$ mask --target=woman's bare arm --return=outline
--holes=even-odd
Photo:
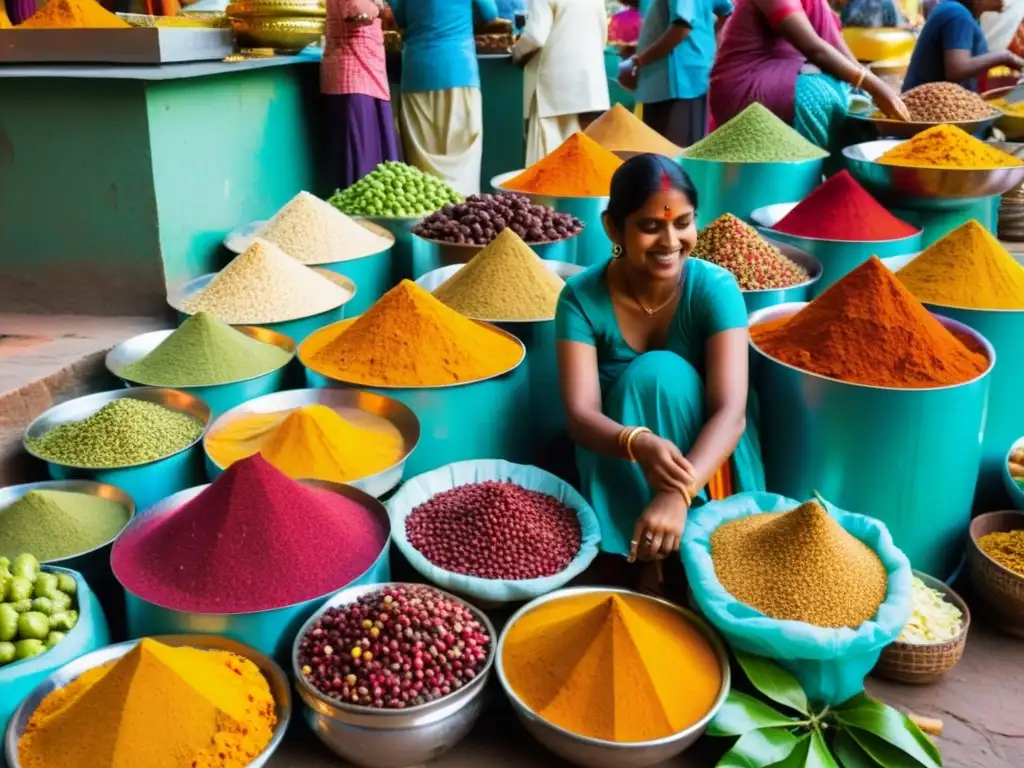
[[[623,426],[604,414],[602,410],[602,397],[599,380],[597,351],[595,347],[586,343],[558,340],[557,351],[561,394],[566,414],[568,432],[574,442],[595,453],[610,456],[626,457],[618,442]]]
[[[991,69],[1001,66],[1020,69],[1020,60],[1008,51],[997,51],[972,57],[970,51],[962,49],[953,49],[944,51],[944,68],[946,79],[951,82],[963,82],[980,76],[986,73]]]

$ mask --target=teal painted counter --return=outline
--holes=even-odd
[[[0,304],[5,311],[92,314],[155,314],[165,310],[165,287],[221,267],[227,256],[218,246],[224,234],[239,224],[270,215],[300,189],[318,189],[317,166],[320,127],[317,66],[307,58],[280,58],[229,64],[214,62],[155,67],[0,67],[0,189],[4,190],[0,220]]]

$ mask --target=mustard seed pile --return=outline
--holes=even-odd
[[[955,122],[984,119],[993,116],[996,110],[979,95],[952,82],[933,82],[918,86],[901,95],[910,113],[912,121],[934,123]]]
[[[699,233],[692,255],[728,269],[736,278],[742,290],[749,291],[787,288],[807,281],[810,277],[806,270],[783,255],[780,250],[763,239],[756,230],[731,214],[724,214]]]
[[[886,570],[879,558],[868,546],[847,532],[817,502],[809,502],[787,512],[750,515],[724,523],[711,535],[711,555],[717,578],[726,590],[738,600],[775,619],[796,621],[827,628],[856,627],[874,617],[886,596],[888,583]]]

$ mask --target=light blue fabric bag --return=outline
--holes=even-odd
[[[707,504],[690,512],[683,536],[682,556],[693,597],[706,618],[738,649],[777,660],[797,677],[811,699],[829,705],[842,703],[863,690],[865,678],[877,662],[882,650],[896,639],[910,616],[912,571],[908,559],[895,545],[885,525],[876,519],[843,511],[827,504],[827,510],[848,532],[862,541],[877,553],[888,574],[888,589],[886,598],[873,619],[856,628],[828,629],[799,622],[773,619],[738,601],[726,591],[716,577],[710,554],[710,537],[717,527],[729,521],[752,514],[785,511],[795,508],[800,502],[771,493],[749,492]]]
[[[429,581],[441,588],[461,595],[495,603],[530,600],[559,588],[584,571],[597,555],[600,538],[600,530],[595,513],[585,499],[570,485],[553,475],[536,467],[516,464],[500,460],[469,460],[450,464],[415,477],[406,482],[387,504],[392,527],[392,540],[414,568]],[[405,520],[414,509],[438,493],[466,484],[485,481],[509,481],[528,489],[550,495],[576,511],[582,530],[582,543],[579,553],[566,569],[554,576],[518,581],[493,580],[459,574],[435,566],[410,544],[406,534]]]

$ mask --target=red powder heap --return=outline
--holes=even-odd
[[[905,238],[917,233],[918,229],[892,215],[844,170],[825,181],[776,224],[773,229],[779,232],[795,236],[842,241],[861,241],[874,242]]]
[[[232,465],[210,486],[181,507],[139,527],[118,539],[112,553],[112,569],[124,587],[144,600],[174,610],[203,613],[244,613],[278,608],[319,597],[343,587],[367,570],[383,550],[388,534],[384,525],[369,509],[335,494],[294,481],[256,454]]]

